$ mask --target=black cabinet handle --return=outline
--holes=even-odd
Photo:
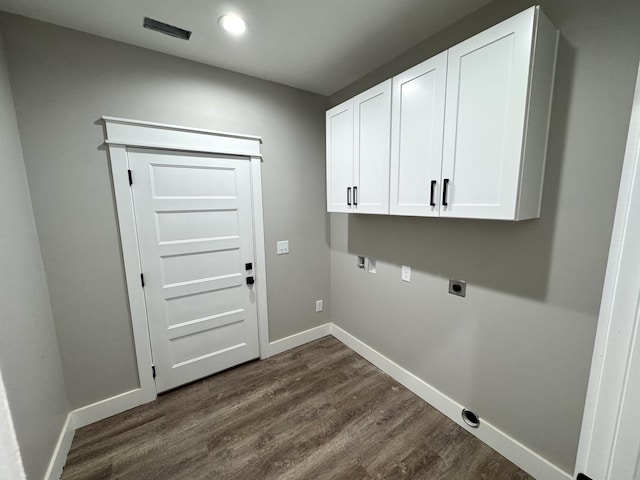
[[[351,187],[348,187],[347,190],[347,205],[350,206],[351,206]]]
[[[354,202],[353,200],[354,206],[357,206],[358,202],[357,204],[357,186],[355,186],[353,187],[354,195]]]
[[[448,206],[447,197],[448,197],[448,193],[449,179],[444,179],[443,184],[443,196],[442,205],[444,206]]]
[[[430,206],[436,206],[435,197],[435,189],[437,182],[436,180],[432,180],[431,182],[430,195]]]

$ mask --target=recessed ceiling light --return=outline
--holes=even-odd
[[[222,28],[229,33],[233,35],[241,35],[245,33],[248,27],[248,24],[246,20],[238,15],[234,14],[227,14],[219,17],[219,23]]]

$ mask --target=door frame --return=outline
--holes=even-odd
[[[241,157],[250,161],[255,265],[254,269],[260,358],[267,358],[269,343],[265,253],[261,171],[262,156],[260,150],[262,141],[260,137],[120,118],[103,116],[109,153],[128,297],[140,388],[127,393],[126,405],[121,405],[123,410],[151,401],[157,396],[152,367],[152,359],[144,290],[140,281],[141,267],[132,191],[129,182],[129,164],[127,150],[130,147],[229,155]]]
[[[589,381],[574,475],[581,473],[595,479],[609,480],[614,456],[624,403],[630,364],[634,350],[640,347],[634,340],[639,337],[640,321],[639,301],[640,271],[633,263],[640,255],[640,144],[640,73],[639,69],[636,85],[611,241],[593,354]]]

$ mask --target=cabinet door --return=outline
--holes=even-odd
[[[446,102],[443,168],[442,175],[445,193],[440,212],[440,216],[498,219],[514,219],[516,214],[526,112],[533,34],[538,10],[533,7],[449,49]]]
[[[327,186],[327,212],[348,212],[352,210],[353,170],[353,148],[354,144],[353,117],[353,100],[349,100],[326,112],[326,164]]]
[[[365,213],[389,214],[389,169],[390,147],[391,95],[391,78],[381,84],[353,98],[354,106],[354,130],[355,134],[354,153],[354,173],[355,177],[354,188],[354,212]]]
[[[399,215],[438,216],[439,212],[441,184],[441,174],[445,104],[447,52],[443,52],[393,78],[392,119],[390,187],[390,213]]]

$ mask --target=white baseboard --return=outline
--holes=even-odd
[[[106,399],[84,407],[75,410],[71,413],[74,427],[79,428],[101,420],[149,402],[156,398],[156,391],[149,389],[144,389],[138,388]],[[267,358],[274,355],[326,336],[330,335],[330,323],[322,325],[270,343],[267,354],[262,358]]]
[[[74,435],[76,429],[109,417],[153,400],[156,396],[154,392],[144,391],[139,388],[72,411],[68,415],[62,429],[44,478],[46,480],[59,480],[61,476]]]
[[[462,406],[444,394],[333,323],[328,323],[270,343],[264,359],[329,335],[333,336],[355,352],[359,354],[462,427],[535,478],[542,480],[572,480],[571,475],[551,463],[519,442],[486,421],[482,421],[479,428],[472,428],[465,424],[461,417]],[[69,414],[61,433],[44,480],[59,480],[76,429],[151,401],[155,398],[155,392],[147,392],[140,389],[135,389],[73,411]]]
[[[106,399],[75,410],[71,414],[75,428],[80,428],[146,403],[150,402],[156,398],[156,391],[148,391],[138,388]]]
[[[44,477],[45,480],[59,480],[62,474],[63,468],[66,462],[67,456],[70,449],[75,431],[75,426],[73,422],[73,412],[68,414],[55,447],[48,467]]]
[[[483,420],[478,428],[470,428],[462,419],[461,414],[462,406],[416,376],[334,324],[331,324],[330,331],[333,336],[427,402],[462,427],[535,478],[541,480],[571,480],[571,475],[565,472],[491,424]]]
[[[262,357],[263,359],[286,351],[297,347],[329,335],[331,334],[331,324],[327,323],[319,326],[269,343],[267,354]]]

